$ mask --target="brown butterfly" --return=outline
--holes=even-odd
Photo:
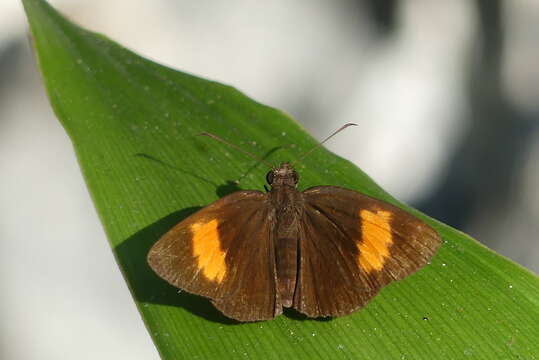
[[[334,186],[315,186],[300,192],[297,188],[299,176],[289,163],[285,162],[267,173],[266,180],[272,189],[267,193],[251,190],[235,192],[218,200],[183,220],[158,240],[148,253],[148,263],[159,276],[177,288],[206,297],[226,316],[241,321],[254,321],[271,319],[282,313],[284,307],[291,307],[310,317],[332,317],[346,315],[364,306],[388,283],[404,278],[429,262],[441,242],[439,234],[427,224],[398,207],[351,190]],[[352,124],[347,124],[322,141],[320,145],[344,128]],[[220,141],[227,143],[214,135],[206,134]]]

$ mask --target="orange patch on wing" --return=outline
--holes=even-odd
[[[392,215],[391,212],[381,210],[374,212],[367,210],[360,210],[359,216],[361,223],[361,231],[362,237],[357,246],[359,250],[358,262],[362,269],[368,272],[377,271],[382,269],[386,260],[389,256],[389,247],[393,242],[390,223]]]
[[[226,252],[222,251],[218,230],[218,222],[215,218],[207,222],[198,222],[191,225],[193,254],[197,259],[197,267],[201,270],[203,275],[208,279],[212,281],[216,281],[220,283],[223,279],[226,273],[226,265],[225,260]]]

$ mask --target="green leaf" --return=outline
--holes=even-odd
[[[177,291],[153,274],[145,260],[149,248],[162,234],[193,211],[238,188],[233,182],[243,174],[241,189],[262,189],[266,168],[221,144],[195,135],[203,131],[212,132],[272,162],[292,159],[316,143],[299,124],[281,112],[255,102],[233,88],[167,68],[140,57],[102,36],[85,30],[69,22],[42,0],[22,0],[30,23],[38,61],[52,106],[72,141],[88,186],[110,242],[142,316],[163,359],[195,358],[304,359],[352,358],[371,359],[458,359],[468,357],[482,359],[536,358],[539,354],[539,282],[537,277],[486,248],[464,234],[428,218],[393,199],[354,165],[322,149],[310,156],[299,169],[302,187],[325,184],[348,187],[401,206],[429,222],[443,237],[444,243],[430,265],[402,281],[389,285],[365,308],[349,316],[325,321],[304,319],[291,313],[266,322],[238,324],[223,317],[205,299]]]

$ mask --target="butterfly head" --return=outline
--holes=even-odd
[[[296,188],[299,178],[298,174],[288,162],[283,162],[285,163],[281,163],[279,167],[274,168],[267,173],[266,177],[267,183],[273,187],[283,185],[290,186]]]

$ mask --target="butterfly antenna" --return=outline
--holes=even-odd
[[[343,130],[350,126],[357,126],[357,124],[353,123],[347,123],[339,128],[326,138],[313,147],[309,150],[301,155],[298,159],[294,161],[292,165],[294,165],[299,162],[312,152],[317,149],[334,136]]]
[[[197,135],[205,136],[209,137],[233,148],[247,156],[248,156],[265,164],[271,168],[274,166],[270,164],[261,158],[227,141],[213,134],[207,132],[203,132]]]

